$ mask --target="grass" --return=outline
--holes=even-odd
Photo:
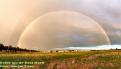
[[[38,64],[36,69],[109,69],[107,68],[114,69],[121,69],[121,51],[111,50],[107,51],[87,51],[73,52],[57,53],[42,53],[38,52],[34,53],[26,53],[28,52],[24,53],[2,53],[1,51],[0,58],[0,62],[44,62],[44,64]],[[35,69],[34,67],[33,69]],[[35,66],[36,68],[36,65]]]

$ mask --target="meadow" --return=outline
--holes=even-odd
[[[20,52],[16,53],[10,52],[0,52],[0,64],[1,68],[0,69],[109,69],[107,68],[114,69],[121,69],[121,51],[119,50],[108,50],[106,51],[84,51],[68,52],[52,52],[54,53],[49,52],[45,53],[37,52]],[[8,67],[1,67],[3,66],[10,66]],[[24,65],[28,65],[28,67],[26,66]],[[11,66],[12,64],[13,66],[13,67]],[[14,66],[19,66],[17,67]]]

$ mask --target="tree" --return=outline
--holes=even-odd
[[[3,51],[10,52],[18,52],[16,51],[25,52],[39,52],[35,50],[33,50],[25,49],[17,47],[13,47],[12,45],[7,46],[3,46],[5,45],[0,43],[0,51],[5,50]]]
[[[0,51],[4,50],[4,45],[0,43]]]

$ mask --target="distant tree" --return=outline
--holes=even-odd
[[[4,48],[4,45],[0,43],[0,50],[1,52]]]
[[[18,52],[16,51],[25,52],[39,52],[35,50],[33,50],[25,49],[17,47],[13,47],[12,45],[7,46],[3,46],[5,45],[0,43],[0,51],[5,50],[3,51],[10,52]]]

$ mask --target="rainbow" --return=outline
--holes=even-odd
[[[42,15],[37,18],[30,23],[23,32],[20,37],[18,42],[18,46],[20,46],[21,40],[26,33],[29,28],[37,21],[41,18],[50,14],[59,13],[63,13],[64,12],[68,13],[72,13],[80,15],[82,15],[82,14],[78,12],[68,11],[57,11],[55,12],[51,12],[44,15]],[[107,33],[104,29],[100,24],[101,23],[99,23],[94,20],[95,22],[95,23],[104,35],[108,45],[111,45],[111,41]],[[86,16],[89,18],[91,17]]]

